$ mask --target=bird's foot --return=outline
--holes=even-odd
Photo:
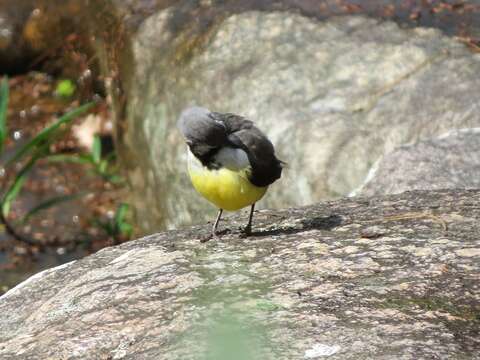
[[[244,228],[240,228],[241,233],[240,234],[240,238],[244,238],[248,237],[252,235],[252,231],[251,226],[247,226]]]

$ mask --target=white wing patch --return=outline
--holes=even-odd
[[[246,169],[251,167],[248,157],[245,151],[241,149],[236,148],[224,147],[219,150],[215,156],[213,160],[217,163],[222,164],[222,167],[226,168],[233,171],[237,171]],[[188,163],[189,169],[194,170],[198,170],[203,168],[202,163],[195,157],[193,153],[188,149]]]
[[[251,166],[250,161],[249,163],[248,157],[245,151],[237,148],[223,147],[217,153],[214,158],[216,163],[222,164],[222,166],[230,170],[235,171],[241,170]]]

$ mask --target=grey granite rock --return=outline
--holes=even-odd
[[[480,350],[480,191],[411,192],[387,197],[344,199],[296,209],[256,212],[254,237],[239,238],[236,228],[246,217],[232,217],[226,225],[233,231],[220,239],[202,243],[198,241],[211,230],[208,225],[157,234],[101,251],[91,256],[35,275],[0,298],[0,359],[225,359],[235,355],[240,359],[320,359],[329,354],[331,359],[477,359]],[[230,351],[229,356],[221,356],[222,351]]]
[[[364,186],[356,192],[368,196],[400,193],[409,190],[426,190],[455,188],[468,189],[475,188],[480,189],[480,128],[475,129],[467,129],[450,132],[438,138],[420,142],[412,145],[401,146],[386,156],[373,167]]]
[[[232,11],[215,15],[215,8],[204,2],[187,7],[179,3],[168,7],[161,1],[161,6],[150,8],[143,19],[124,8],[111,12],[121,14],[122,18],[114,29],[122,29],[135,19],[136,28],[120,41],[104,41],[98,36],[99,54],[116,54],[118,62],[105,62],[117,115],[117,131],[121,157],[128,168],[128,176],[134,190],[132,202],[137,206],[139,223],[145,231],[203,221],[212,217],[216,209],[196,195],[187,178],[185,167],[186,149],[175,127],[179,112],[189,105],[198,104],[214,110],[242,114],[254,120],[272,139],[278,150],[278,156],[290,165],[260,205],[272,208],[306,204],[348,193],[360,185],[374,162],[399,145],[438,135],[454,128],[480,126],[478,95],[480,91],[480,54],[474,54],[464,45],[434,29],[403,29],[391,22],[382,22],[364,17],[340,17],[322,21],[293,12],[264,8],[260,11]],[[97,16],[97,23],[105,23],[103,16]],[[111,2],[116,9],[122,2]]]

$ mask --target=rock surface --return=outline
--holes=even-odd
[[[125,34],[121,42],[105,41],[104,53],[115,53],[118,60],[106,68],[113,81],[111,93],[116,100],[117,128],[121,157],[127,165],[140,225],[147,231],[210,219],[216,210],[196,195],[187,178],[185,168],[185,147],[175,127],[179,112],[189,105],[198,104],[214,110],[235,112],[253,119],[271,138],[277,147],[279,156],[290,165],[283,178],[262,202],[263,206],[277,208],[295,204],[308,204],[323,198],[346,194],[359,186],[375,161],[399,145],[438,135],[454,128],[480,127],[478,96],[480,86],[476,74],[480,73],[480,58],[461,43],[432,29],[403,29],[391,22],[382,22],[364,17],[340,17],[322,21],[290,11],[276,11],[267,6],[258,11],[234,11],[219,13],[205,1],[190,7],[163,3],[156,9],[151,9],[143,20],[126,16],[115,29],[123,29],[130,20],[136,23],[135,31]],[[122,16],[129,11],[122,8]],[[102,16],[96,22],[105,22]],[[115,7],[121,2],[111,2]]]
[[[308,208],[256,212],[254,237],[242,239],[235,230],[221,239],[202,243],[198,240],[210,231],[210,225],[158,234],[103,250],[91,256],[35,275],[0,298],[0,359],[224,359],[232,357],[213,356],[219,341],[242,359],[298,359],[321,358],[331,353],[331,359],[475,359],[480,351],[480,191],[411,192],[386,197],[346,199],[323,203]],[[221,225],[234,229],[247,219],[236,217]],[[241,357],[247,349],[254,354]]]
[[[438,138],[420,142],[412,145],[401,146],[386,156],[373,167],[366,183],[358,192],[362,195],[369,196],[401,193],[408,190],[428,190],[454,188],[469,189],[480,189],[480,128],[450,132]]]

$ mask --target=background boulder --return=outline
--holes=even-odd
[[[430,190],[435,189],[458,188],[466,189],[471,188],[480,189],[480,128],[449,132],[441,137],[408,145],[400,146],[372,167],[366,182],[356,193],[369,196],[376,195],[400,193],[409,190]]]
[[[361,16],[332,18],[324,21],[292,11],[275,11],[269,7],[256,11],[220,12],[203,1],[199,6],[163,5],[145,10],[148,15],[139,20],[139,12],[131,13],[114,3],[112,13],[128,14],[117,20],[117,41],[104,42],[104,52],[112,58],[105,58],[107,74],[111,76],[110,92],[115,100],[119,151],[134,190],[132,203],[137,207],[139,223],[145,231],[212,219],[215,209],[195,193],[186,175],[186,148],[175,126],[179,114],[185,107],[196,104],[218,111],[238,113],[252,119],[271,137],[277,148],[278,156],[289,164],[282,179],[274,185],[262,204],[267,207],[309,204],[320,199],[348,194],[362,183],[372,164],[399,145],[435,136],[454,128],[479,127],[477,94],[480,90],[476,74],[480,73],[480,57],[474,54],[463,44],[432,29],[403,29],[391,22],[382,22]],[[92,16],[95,22],[106,22],[103,17]],[[125,31],[126,25],[134,23],[133,30]]]

